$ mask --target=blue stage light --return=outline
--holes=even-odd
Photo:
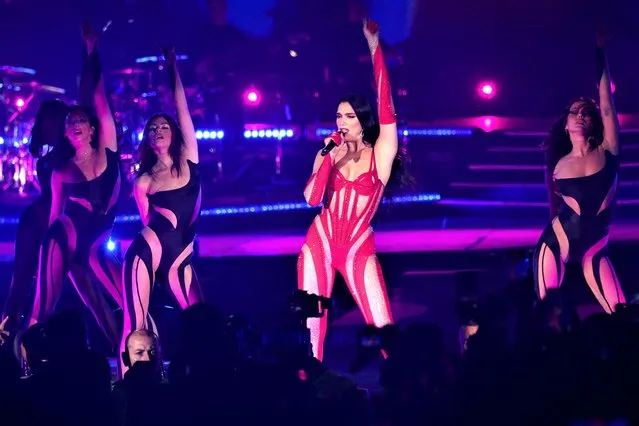
[[[296,134],[294,129],[288,128],[273,128],[251,129],[244,129],[244,139],[278,139],[293,138]]]
[[[216,216],[241,215],[271,212],[305,210],[319,208],[310,206],[304,202],[288,202],[284,203],[279,203],[255,205],[243,206],[235,206],[208,208],[201,209],[201,216]],[[442,197],[437,193],[420,193],[395,196],[392,199],[384,198],[381,203],[386,204],[390,202],[397,204],[422,203],[428,203],[440,201]],[[140,217],[138,214],[118,215],[115,221],[122,223],[139,221]],[[19,217],[4,217],[0,216],[0,225],[13,225],[18,224]],[[110,238],[107,243],[107,248],[111,251],[117,247],[117,243]]]
[[[409,128],[398,129],[398,132],[403,136],[437,137],[449,137],[472,136],[473,130],[469,128],[426,128],[413,127]],[[323,138],[335,131],[335,128],[317,128],[315,131],[315,136],[319,138]]]

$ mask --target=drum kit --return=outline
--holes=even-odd
[[[35,70],[28,68],[6,65],[0,67],[0,190],[5,191],[15,191],[23,197],[39,190],[35,168],[35,160],[28,151],[28,145],[38,103],[49,98],[58,98],[64,96],[65,90],[58,87],[42,84],[34,80]]]
[[[65,89],[53,86],[42,84],[34,80],[35,70],[18,66],[0,65],[0,192],[14,192],[21,196],[37,194],[40,190],[37,179],[36,166],[37,159],[32,156],[28,149],[31,133],[38,107],[43,101],[56,98],[70,102],[74,101],[65,98]],[[118,127],[122,157],[129,179],[134,177],[136,170],[135,157],[145,122],[152,113],[159,111],[174,111],[174,105],[170,89],[163,71],[163,62],[160,56],[147,56],[135,59],[135,66],[110,72],[107,80],[109,85],[108,91]],[[191,109],[196,111],[202,102],[197,89],[186,87],[187,95]],[[189,59],[184,55],[177,55],[178,60]]]

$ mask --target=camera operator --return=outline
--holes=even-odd
[[[150,407],[162,405],[157,403],[162,400],[162,394],[165,390],[160,386],[163,382],[162,366],[157,335],[148,330],[142,329],[131,332],[125,340],[125,347],[126,351],[121,354],[123,364],[128,368],[122,380],[117,381],[113,387],[113,396],[116,414],[120,424],[136,424],[141,421],[148,422],[150,417],[154,415],[161,416],[162,410]]]

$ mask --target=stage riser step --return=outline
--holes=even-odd
[[[536,151],[495,152],[487,151],[481,152],[476,155],[473,155],[472,162],[480,162],[490,164],[514,164],[537,165],[544,165],[544,153],[538,150]]]
[[[520,182],[528,184],[530,183],[537,184],[545,182],[545,171],[542,169],[528,170],[524,168],[500,169],[493,169],[489,170],[483,169],[473,169],[466,167],[458,172],[454,178],[456,181],[473,182],[502,183]]]
[[[510,164],[477,164],[469,164],[466,169],[459,172],[455,178],[459,181],[484,182],[492,182],[509,183],[513,182],[534,183],[545,183],[545,171],[543,166],[536,165]],[[620,180],[639,181],[639,163],[628,163],[629,167],[622,167],[620,171]]]
[[[479,218],[490,217],[500,217],[507,221],[512,217],[516,217],[520,219],[536,218],[540,216],[548,217],[549,213],[549,208],[547,202],[512,202],[492,200],[484,200],[454,199],[448,198],[440,202],[446,215],[455,216],[475,217]],[[632,200],[630,204],[624,204],[625,200],[620,200],[619,204],[615,205],[614,217],[631,220],[639,217],[639,200]]]
[[[453,183],[443,195],[447,198],[474,199],[485,200],[512,201],[523,201],[544,202],[548,200],[548,192],[545,184],[533,184],[517,186],[505,184],[501,185],[497,184],[486,184],[482,187],[482,183],[459,183],[457,184]],[[624,185],[623,181],[618,189],[617,196],[619,200],[630,200],[634,199],[639,200],[639,185],[632,181],[627,183],[635,185]]]
[[[512,165],[537,166],[541,167],[545,166],[545,154],[540,151],[525,151],[506,152],[493,152],[489,151],[483,152],[473,152],[472,157],[467,159],[469,163],[479,163],[497,165]],[[626,154],[622,154],[623,161],[627,163],[634,163],[639,162],[639,150],[637,151],[631,151]]]
[[[508,136],[481,141],[490,151],[520,151],[525,150],[530,152],[537,151],[542,151],[541,147],[548,135],[540,134],[539,135],[526,137]],[[622,134],[620,140],[620,147],[623,154],[629,153],[633,151],[639,151],[639,135],[635,133],[631,135],[626,134]]]
[[[484,152],[487,158],[495,158],[494,162],[502,162],[497,160],[512,158],[526,158],[527,161],[536,161],[539,163],[543,163],[545,156],[544,150],[540,147],[541,139],[537,144],[518,144],[516,140],[509,144],[491,144],[487,146]],[[625,161],[632,161],[639,158],[639,143],[624,144],[623,141],[620,145],[620,156]]]

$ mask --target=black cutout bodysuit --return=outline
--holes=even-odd
[[[195,237],[195,224],[200,212],[201,194],[199,166],[187,159],[190,175],[188,183],[180,188],[148,194],[150,219],[147,227],[153,231],[161,246],[161,253],[154,253],[144,235],[140,232],[126,252],[123,271],[124,293],[124,328],[123,339],[132,331],[149,327],[145,322],[149,307],[151,292],[156,278],[165,281],[182,309],[202,300],[195,271],[191,268],[191,277],[187,276],[186,270],[192,261],[192,253],[177,263],[179,258]],[[177,220],[175,228],[170,220],[156,209],[167,209],[174,214]],[[153,270],[153,263],[158,264],[157,272]]]
[[[616,192],[619,164],[618,158],[606,150],[605,155],[606,160],[603,168],[594,174],[585,177],[554,179],[560,199],[558,219],[565,231],[569,241],[569,261],[581,261],[588,250],[609,233],[609,228],[611,221],[611,215],[615,199],[613,192],[613,198],[603,210],[599,211],[611,190]],[[580,207],[579,216],[564,200],[562,195],[574,198]]]
[[[611,218],[616,198],[616,191],[618,179],[619,163],[618,157],[606,150],[605,155],[605,163],[602,169],[591,175],[580,177],[554,179],[555,194],[559,199],[559,211],[556,218],[566,234],[568,242],[568,255],[565,261],[572,262],[582,262],[587,255],[593,255],[593,272],[601,293],[604,294],[599,265],[602,258],[607,257],[607,244],[603,244],[602,240],[608,235]],[[535,252],[533,270],[536,290],[539,296],[543,288],[548,289],[547,282],[549,278],[539,274],[540,264],[543,271],[544,257],[548,255],[543,245],[553,254],[558,272],[562,270],[559,242],[551,223],[545,229],[540,238]],[[566,203],[564,197],[571,197],[577,202],[580,210],[578,214]],[[606,207],[604,204],[610,195]]]
[[[200,214],[201,192],[199,166],[187,159],[190,173],[190,178],[185,186],[171,190],[159,191],[152,194],[148,194],[150,218],[148,226],[155,232],[161,243],[163,251],[159,269],[163,274],[167,273],[173,263],[188,245],[194,241],[195,235],[195,223]],[[172,223],[162,214],[157,211],[155,207],[170,210],[175,214],[178,225],[174,228]]]
[[[103,173],[93,179],[80,182],[63,183],[63,191],[68,195],[63,214],[51,224],[41,245],[36,295],[31,323],[41,321],[53,311],[60,295],[64,279],[72,269],[73,264],[81,266],[95,275],[116,302],[121,305],[122,294],[119,277],[114,275],[114,261],[108,255],[103,244],[113,228],[121,184],[120,154],[105,147],[107,166]],[[109,320],[104,316],[105,310],[94,300],[88,300],[89,293],[76,285],[81,297],[93,312],[100,326],[104,328],[104,323]],[[95,261],[92,265],[92,256]],[[75,242],[75,247],[70,246]]]
[[[116,205],[119,198],[121,185],[120,158],[119,154],[106,148],[107,166],[104,172],[94,179],[73,183],[63,183],[64,189],[69,197],[64,209],[64,214],[71,219],[76,229],[77,237],[77,242],[74,259],[76,261],[84,266],[89,266],[88,257],[92,244],[104,234],[112,229],[115,221],[116,211]],[[91,210],[88,210],[86,204],[91,205]]]

